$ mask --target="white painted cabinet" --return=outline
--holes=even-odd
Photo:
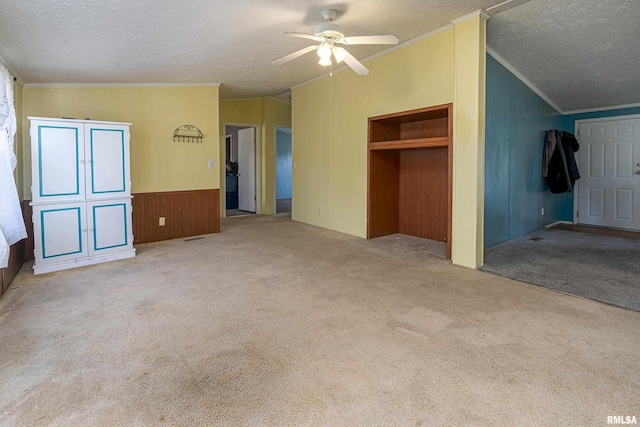
[[[88,234],[88,252],[89,256],[93,256],[104,255],[112,253],[117,253],[132,246],[131,219],[131,204],[130,199],[119,199],[115,200],[111,200],[87,202],[86,211]]]
[[[75,202],[73,203],[60,203],[44,205],[33,205],[33,212],[35,253],[36,263],[38,268],[46,264],[55,264],[88,256],[87,245],[85,202]]]
[[[37,274],[135,256],[131,223],[132,212],[131,207],[129,151],[129,123],[120,123],[28,117],[31,125],[32,179],[32,198],[35,254],[34,271]]]

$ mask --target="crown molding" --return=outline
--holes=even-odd
[[[291,105],[291,103],[290,101],[288,102],[284,100],[277,98],[273,96],[267,96],[264,98],[266,98],[283,103],[284,104]]]
[[[147,87],[218,87],[222,84],[219,82],[212,82],[208,83],[25,83],[24,88],[124,88]]]
[[[510,9],[514,8],[530,1],[531,0],[507,0],[503,2],[486,9],[487,15],[492,16]]]
[[[281,99],[279,99],[273,96],[265,96],[258,98],[254,97],[248,98],[226,98],[222,99],[222,98],[218,101],[223,102],[227,101],[231,102],[252,101],[260,101],[264,99],[269,99],[280,102],[286,104],[290,104],[290,102],[285,101]]]
[[[2,63],[16,80],[22,88],[25,84],[23,79],[7,55],[0,46],[0,63]]]
[[[480,17],[485,20],[489,20],[491,16],[483,10],[482,9],[478,9],[478,10],[472,12],[455,19],[450,21],[451,24],[456,25],[473,18]]]
[[[251,97],[249,98],[223,98],[219,99],[219,101],[228,101],[232,102],[245,101],[259,101],[263,98]]]
[[[306,85],[330,76],[329,73],[324,73],[322,74],[317,76],[313,78],[298,84],[291,86],[289,89],[293,90]],[[338,69],[333,71],[334,74],[344,70],[348,67],[344,66],[342,66]]]
[[[451,29],[453,27],[451,24],[447,24],[439,28],[424,34],[397,45],[378,53],[365,58],[360,61],[363,62],[367,62],[386,55],[395,51],[416,43],[435,35],[441,32]]]
[[[568,115],[586,113],[606,111],[611,110],[617,110],[621,109],[630,108],[640,107],[640,103],[633,103],[629,104],[625,104],[612,106],[600,107],[585,109],[565,111],[563,114]]]
[[[486,49],[488,54],[489,54],[498,62],[502,65],[519,79],[523,83],[530,89],[546,102],[560,114],[565,114],[561,108],[550,98],[546,94],[530,81],[508,62],[503,58],[494,50],[489,46],[487,45]]]
[[[486,20],[490,18],[490,15],[480,9],[451,21],[443,26],[390,48],[360,60],[363,63],[370,61],[423,40],[444,31],[451,29],[454,25],[469,19],[471,19],[479,16]],[[323,78],[328,77],[327,73],[323,73],[323,74],[311,79],[290,87],[290,89],[295,89],[317,81]],[[345,66],[343,66],[333,71],[335,73],[349,69]]]

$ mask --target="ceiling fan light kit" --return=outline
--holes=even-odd
[[[335,58],[337,63],[341,63],[345,58],[348,54],[348,53],[344,48],[340,47],[334,47],[333,50],[333,54]]]
[[[332,63],[330,57],[321,57],[318,63],[320,64],[318,65],[328,66],[332,65]]]
[[[332,48],[331,44],[327,42],[324,42],[318,47],[317,52],[319,57],[323,59],[330,59],[332,52]]]
[[[341,26],[331,23],[338,13],[333,9],[322,10],[322,15],[326,22],[314,28],[313,34],[309,34],[294,32],[285,32],[281,33],[289,36],[313,40],[321,44],[318,46],[311,46],[304,48],[277,60],[273,61],[273,65],[279,65],[292,60],[312,51],[317,49],[317,53],[320,58],[319,65],[328,66],[332,65],[331,55],[333,55],[337,63],[344,62],[359,75],[363,76],[368,74],[369,70],[345,49],[334,44],[352,45],[359,44],[382,44],[395,45],[400,41],[393,35],[362,36],[350,37],[346,37]]]

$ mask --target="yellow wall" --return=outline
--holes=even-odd
[[[423,40],[405,47],[373,60],[370,64],[371,96],[370,116],[374,116],[453,102],[453,30],[449,29],[436,34]],[[348,74],[354,74],[350,70]],[[345,97],[349,96],[348,92]]]
[[[30,167],[30,142],[27,116],[90,118],[94,120],[131,122],[131,169],[132,193],[220,188],[219,159],[219,111],[218,86],[194,86],[189,87],[118,87],[94,88],[23,88],[23,112],[24,168],[25,197],[30,197],[31,172]],[[175,128],[189,123],[199,128],[205,135],[202,144],[172,142]],[[215,160],[215,169],[210,171],[207,167],[207,160]]]
[[[480,85],[484,91],[484,74],[480,75],[478,57],[484,55],[484,24],[484,20],[477,17],[469,20],[469,30],[456,31],[457,24],[422,40],[365,63],[371,72],[368,76],[361,77],[347,70],[293,89],[292,118],[293,192],[292,219],[299,221],[366,238],[367,178],[367,117],[449,103],[464,102],[464,112],[475,116],[457,125],[454,114],[454,148],[457,143],[456,134],[464,135],[464,146],[475,146],[469,151],[454,151],[454,196],[459,203],[454,204],[452,254],[453,262],[471,267],[477,267],[479,242],[478,227],[474,227],[470,236],[455,232],[456,228],[467,222],[482,224],[482,211],[477,208],[480,171],[479,160],[479,121],[484,126],[484,110],[479,110]],[[464,166],[474,163],[473,175],[461,183],[461,168],[455,169],[456,162]],[[466,78],[473,80],[456,95],[456,84]],[[473,70],[456,72],[456,61],[462,68],[476,64]],[[461,203],[461,199],[472,194],[476,195],[467,203]]]
[[[454,263],[473,268],[483,265],[484,229],[484,159],[485,93],[486,81],[485,74],[486,62],[485,21],[481,16],[455,25],[455,78],[454,125],[453,202],[452,259]]]
[[[325,78],[294,89],[293,96],[292,154],[294,164],[292,184],[292,216],[295,220],[366,238],[367,154],[367,117],[453,102],[452,74],[453,54],[453,29],[448,29],[425,39],[375,59],[365,64],[372,71],[368,76],[360,77],[350,70],[334,73],[333,77]]]
[[[292,96],[292,219],[330,229],[339,230],[337,226],[330,224],[329,215],[331,205],[330,188],[331,169],[330,164],[330,127],[332,123],[331,104],[335,100],[337,91],[332,89],[330,80],[336,80],[345,73],[335,74],[335,79],[322,79],[310,84],[294,89]],[[358,157],[351,159],[356,164],[353,168],[354,175],[364,171],[357,167]],[[362,189],[360,187],[352,196],[359,197]],[[360,218],[348,218],[357,223]],[[357,145],[355,141],[351,141],[351,145]],[[347,172],[343,171],[342,176]]]
[[[291,105],[271,98],[262,98],[262,138],[260,162],[261,182],[261,208],[260,212],[264,214],[274,214],[276,211],[275,173],[276,165],[276,127],[291,127]]]
[[[224,141],[224,125],[258,125],[259,143],[257,148],[258,164],[258,175],[260,179],[260,187],[258,188],[260,204],[257,211],[262,214],[275,214],[275,137],[276,127],[291,127],[291,105],[272,98],[263,98],[259,99],[237,100],[220,100],[220,129],[221,141]],[[221,144],[219,157],[221,166],[225,164],[225,146]],[[226,203],[224,191],[221,191],[221,199],[222,213],[225,209]],[[224,190],[224,171],[221,170],[220,179]]]
[[[262,119],[261,100],[259,99],[248,99],[246,100],[220,100],[220,123],[241,124],[248,124],[259,125]],[[225,130],[221,128],[221,133]]]

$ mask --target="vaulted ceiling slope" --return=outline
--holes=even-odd
[[[312,32],[314,26],[322,22],[321,11],[330,7],[339,11],[335,22],[344,27],[348,35],[395,34],[402,43],[442,27],[452,20],[479,9],[489,9],[503,0],[357,0],[347,3],[307,0],[243,0],[227,1],[193,0],[186,2],[171,0],[80,0],[4,0],[0,5],[0,57],[27,84],[75,83],[86,84],[179,84],[222,83],[220,94],[222,99],[276,95],[290,87],[326,73],[327,69],[318,65],[316,55],[306,55],[281,66],[272,66],[271,61],[314,43],[307,40],[283,36],[282,31]],[[508,9],[492,16],[487,25],[487,39],[490,50],[508,64],[562,112],[640,103],[640,0],[512,0],[497,10]],[[359,60],[386,50],[390,46],[349,46],[351,53]]]
[[[493,16],[487,24],[487,41],[488,45],[558,106],[564,112],[640,103],[640,0],[532,0],[519,6]]]
[[[0,45],[6,58],[25,83],[107,83],[114,84],[137,83],[202,83],[221,82],[220,98],[257,97],[276,94],[292,86],[321,75],[326,69],[318,65],[316,55],[307,55],[281,66],[271,65],[272,61],[310,44],[308,40],[281,36],[282,31],[312,32],[314,26],[322,22],[321,9],[333,8],[339,11],[335,22],[343,26],[348,36],[382,34],[394,34],[403,42],[442,27],[452,20],[479,9],[486,9],[504,0],[358,0],[338,4],[320,0],[191,0],[187,1],[167,0],[57,0],[3,0],[0,4]],[[361,59],[385,50],[390,46],[350,46],[349,50],[357,58]]]

